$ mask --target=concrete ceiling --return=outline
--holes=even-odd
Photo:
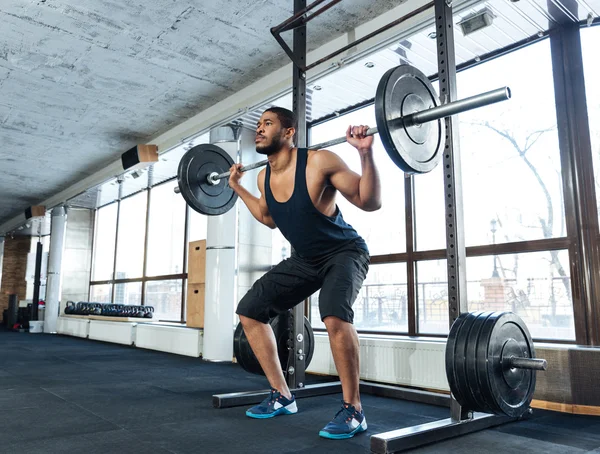
[[[271,35],[269,28],[292,16],[293,0],[230,0],[226,1],[156,0],[1,0],[0,12],[0,224],[8,219],[100,169],[136,144],[148,141],[289,62],[287,57]],[[309,48],[313,49],[401,4],[407,0],[344,0],[308,25]]]

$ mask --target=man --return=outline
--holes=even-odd
[[[268,165],[258,174],[258,185],[261,195],[258,199],[240,185],[241,164],[232,165],[229,183],[258,221],[272,228],[278,227],[294,249],[291,257],[283,261],[258,280],[240,302],[237,311],[249,342],[271,386],[270,396],[261,403],[245,412],[249,417],[264,418],[297,413],[296,402],[288,387],[279,362],[274,334],[268,322],[270,318],[290,309],[320,289],[319,310],[328,333],[332,352],[343,390],[343,405],[332,421],[320,431],[319,436],[336,439],[349,438],[368,429],[359,394],[359,341],[353,322],[352,307],[368,271],[370,258],[366,243],[344,219],[335,202],[335,196],[338,191],[352,203],[365,211],[375,211],[381,207],[379,176],[373,159],[372,138],[366,136],[367,126],[349,127],[346,133],[347,141],[359,151],[362,167],[362,177],[355,173],[335,154],[326,150],[307,151],[294,146],[297,123],[295,113],[275,106],[265,111],[258,122],[256,132],[256,152],[268,156]]]

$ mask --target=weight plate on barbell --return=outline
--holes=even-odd
[[[441,119],[419,125],[407,125],[397,119],[407,116],[416,112],[427,110],[438,105],[437,95],[431,83],[425,74],[410,65],[401,65],[387,71],[381,79],[377,88],[375,100],[375,114],[377,126],[383,146],[394,163],[402,170],[407,173],[426,173],[434,169],[442,157],[444,142],[442,138],[442,126]]]
[[[535,351],[531,336],[524,322],[516,314],[509,312],[500,312],[495,314],[486,321],[481,333],[480,341],[477,358],[480,381],[483,392],[487,392],[487,400],[493,401],[496,408],[492,410],[493,413],[504,414],[513,417],[520,417],[528,410],[535,390],[536,374],[534,370],[510,368],[509,361],[511,356],[523,358],[535,358]]]
[[[489,311],[480,313],[474,321],[472,327],[472,331],[470,339],[467,346],[466,355],[466,369],[473,406],[469,406],[470,410],[488,413],[493,412],[492,409],[496,407],[494,401],[489,398],[489,394],[482,391],[482,386],[479,376],[478,349],[482,348],[481,337],[483,328],[487,320],[495,316],[496,312]]]
[[[180,192],[188,205],[197,212],[207,215],[220,215],[230,210],[237,200],[237,194],[230,188],[227,178],[221,178],[215,186],[207,181],[207,176],[214,172],[220,174],[228,171],[234,162],[227,152],[218,146],[211,144],[201,144],[187,151],[180,161],[178,169],[178,183]]]
[[[451,391],[455,398],[462,406],[472,408],[475,404],[471,395],[467,372],[467,349],[471,336],[472,328],[473,324],[480,312],[462,313],[454,322],[450,330],[446,347],[446,372]]]
[[[265,375],[251,347],[243,330],[242,324],[238,322],[234,335],[234,354],[241,367],[248,372],[259,375]],[[287,371],[289,356],[288,343],[290,328],[288,318],[290,316],[287,311],[273,318],[269,322],[274,332],[277,346],[279,360],[283,371]],[[308,368],[313,356],[315,344],[313,331],[308,319],[304,316],[304,338],[305,364],[305,368]]]

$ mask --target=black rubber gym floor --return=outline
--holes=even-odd
[[[299,399],[299,414],[266,420],[251,420],[244,415],[245,408],[213,409],[212,394],[265,389],[267,384],[262,377],[246,373],[238,365],[208,363],[198,359],[68,337],[0,331],[0,453],[305,453],[369,453],[369,435],[448,417],[448,409],[365,395],[363,401],[370,430],[349,440],[335,441],[320,439],[318,432],[334,415],[340,405],[341,395]],[[417,453],[600,453],[600,418],[537,411],[530,419],[432,445],[411,452]],[[323,377],[315,377],[310,382],[322,381]]]

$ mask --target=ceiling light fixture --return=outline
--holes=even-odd
[[[461,29],[464,36],[466,36],[489,26],[492,25],[494,17],[493,13],[487,8],[485,8],[480,11],[471,15],[466,17],[457,24]]]
[[[375,63],[371,61],[369,61],[365,63],[364,66],[368,68],[373,68],[375,65]]]
[[[313,90],[318,91],[322,90],[322,87],[319,85],[314,85],[313,88]]]
[[[437,37],[437,35],[435,31],[434,32],[430,32],[427,36],[428,36],[428,38],[432,39],[436,39]]]

